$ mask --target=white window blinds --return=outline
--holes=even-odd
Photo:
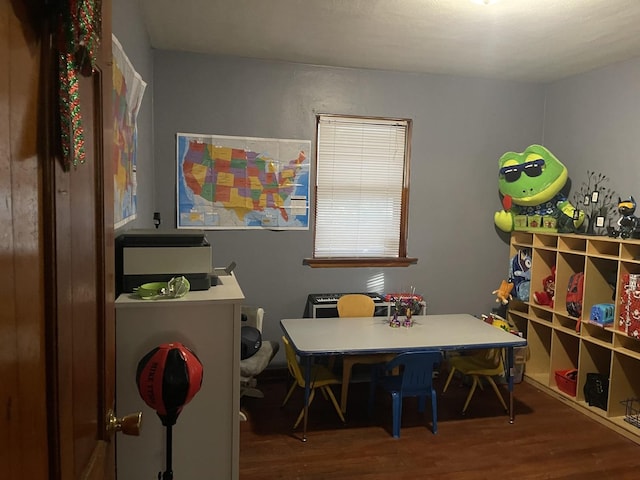
[[[318,119],[316,193],[315,241],[314,258],[341,257],[353,257],[357,258],[378,257],[395,258],[399,256],[403,194],[407,164],[406,151],[408,121],[320,115]]]

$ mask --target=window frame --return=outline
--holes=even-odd
[[[405,267],[417,263],[418,259],[407,256],[408,225],[409,205],[411,150],[412,120],[405,118],[384,117],[353,115],[329,114],[316,114],[316,150],[314,174],[314,196],[313,200],[314,208],[313,249],[313,257],[304,259],[303,264],[315,268],[364,267]],[[316,257],[316,223],[318,203],[317,199],[318,153],[319,149],[318,140],[320,123],[322,118],[330,118],[361,119],[365,121],[406,122],[405,149],[403,172],[399,229],[399,244],[397,257]]]

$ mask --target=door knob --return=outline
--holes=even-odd
[[[126,435],[139,436],[142,419],[142,412],[133,413],[120,418],[117,418],[112,410],[110,410],[107,415],[107,431],[111,434],[117,432],[121,432]]]

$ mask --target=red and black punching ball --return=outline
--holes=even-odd
[[[137,384],[140,395],[147,405],[156,411],[164,426],[174,425],[184,405],[190,402],[202,386],[203,370],[202,365],[197,356],[188,348],[181,343],[175,342],[160,345],[149,352],[139,361],[137,369]]]

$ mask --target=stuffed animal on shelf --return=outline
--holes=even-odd
[[[556,270],[555,266],[551,269],[551,274],[542,280],[543,289],[542,291],[534,292],[534,300],[536,304],[546,306],[553,308],[554,299],[555,293],[555,282]]]
[[[505,280],[502,280],[501,284],[498,289],[494,290],[492,294],[496,295],[496,302],[500,302],[504,305],[508,304],[509,301],[513,298],[511,294],[514,284]]]
[[[495,225],[504,232],[519,231],[529,231],[574,233],[584,220],[584,212],[575,208],[567,199],[563,191],[568,179],[568,169],[548,149],[540,145],[531,145],[522,152],[508,152],[502,155],[499,160],[498,181],[499,189],[502,199],[503,210],[496,212],[494,216]]]
[[[628,199],[622,200],[618,197],[618,211],[621,216],[617,223],[619,228],[615,233],[624,239],[631,238],[640,238],[640,219],[635,216],[636,203],[632,195]]]
[[[519,300],[524,301],[529,301],[530,291],[532,255],[530,248],[524,248],[517,251],[515,255],[510,260],[508,279],[508,282],[513,283],[512,295]]]

